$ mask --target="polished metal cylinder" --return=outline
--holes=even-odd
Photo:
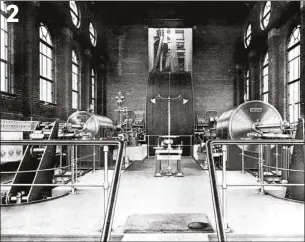
[[[71,115],[70,116],[67,120],[67,125],[70,125],[72,128],[76,129],[76,134],[84,138],[86,137],[89,138],[93,138],[97,136],[101,132],[103,132],[103,129],[113,129],[114,127],[113,122],[110,118],[85,111],[77,111]]]
[[[235,108],[225,112],[218,118],[216,129],[216,134],[219,138],[224,139],[238,139],[251,140],[250,133],[259,134],[258,132],[270,133],[275,134],[282,134],[282,130],[281,128],[283,122],[281,116],[274,106],[268,103],[257,100],[249,101],[242,104]],[[244,149],[247,151],[257,152],[257,146],[245,144]],[[259,127],[263,128],[260,130]]]

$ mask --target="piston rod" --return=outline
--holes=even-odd
[[[282,127],[282,125],[280,124],[264,124],[254,123],[255,127],[259,129],[263,129],[274,128]]]

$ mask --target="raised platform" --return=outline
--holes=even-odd
[[[117,202],[114,216],[112,236],[112,240],[137,241],[135,240],[146,241],[153,240],[172,241],[176,238],[185,241],[208,241],[207,234],[194,233],[192,238],[184,233],[164,235],[160,233],[148,236],[128,234],[123,237],[124,225],[131,214],[202,213],[207,215],[214,230],[216,229],[214,216],[208,171],[202,170],[196,162],[191,158],[182,157],[182,166],[185,176],[180,178],[168,177],[162,177],[157,179],[153,177],[154,172],[155,158],[151,157],[143,161],[138,161],[122,173]],[[104,218],[103,209],[104,197],[102,188],[82,188],[74,195],[69,195],[49,201],[35,204],[10,207],[1,207],[1,241],[82,241],[98,241]],[[284,200],[267,195],[260,195],[258,191],[259,187],[237,187],[228,189],[228,222],[233,231],[232,235],[250,234],[249,235],[272,237],[272,241],[293,235],[298,238],[304,235],[304,204]],[[254,183],[258,180],[249,173],[244,174],[239,171],[228,171],[227,178],[229,184]],[[95,172],[90,172],[79,179],[79,184],[103,184],[103,169]],[[217,179],[221,182],[221,171],[217,171]],[[111,173],[108,180],[112,179]]]

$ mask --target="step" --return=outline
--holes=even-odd
[[[304,235],[284,235],[286,234],[281,235],[277,234],[273,235],[272,234],[268,235],[260,234],[227,234],[227,241],[304,241]],[[211,235],[209,235],[209,240],[207,241],[218,241],[217,235],[215,234]]]
[[[132,233],[127,233],[129,234],[124,234],[122,241],[208,241],[208,234],[206,233]]]
[[[81,242],[86,241],[90,242],[92,241],[96,242],[100,242],[101,237],[101,233],[95,233],[93,234],[1,234],[0,240],[1,242],[24,241],[83,241]],[[123,235],[117,234],[119,235],[112,234],[110,240],[111,241],[122,241]]]

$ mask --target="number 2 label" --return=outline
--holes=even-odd
[[[13,11],[7,19],[7,22],[19,22],[19,19],[17,18],[15,18],[18,12],[18,10],[19,10],[17,5],[9,5],[8,4],[7,9],[9,12],[12,8],[13,10]]]

